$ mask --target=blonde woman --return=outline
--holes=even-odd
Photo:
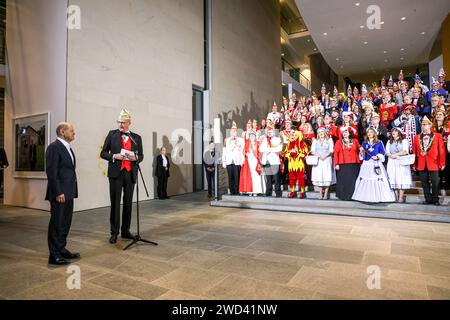
[[[329,187],[336,182],[335,172],[333,165],[333,158],[334,144],[332,139],[327,134],[325,128],[319,128],[317,131],[317,138],[313,140],[311,148],[311,154],[319,157],[318,164],[312,168],[312,175],[311,179],[314,186],[318,186],[320,189],[320,200],[329,199]]]

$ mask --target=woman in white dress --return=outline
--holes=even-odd
[[[388,178],[383,164],[385,160],[385,149],[383,143],[378,140],[376,131],[372,128],[368,128],[365,138],[361,145],[360,152],[360,159],[364,160],[361,166],[359,175],[356,181],[355,188],[352,199],[363,202],[377,203],[382,202],[395,202],[395,193],[391,190]]]
[[[407,139],[403,139],[401,131],[397,128],[393,128],[391,131],[391,138],[386,144],[386,156],[388,156],[387,172],[391,188],[393,189],[397,199],[397,202],[404,202],[404,191],[411,188],[412,182],[411,169],[409,165],[402,165],[400,162],[399,157],[409,154],[409,145]]]
[[[319,157],[318,164],[312,168],[311,180],[314,186],[318,186],[320,189],[320,200],[329,199],[329,186],[336,183],[336,178],[334,169],[333,164],[333,157],[334,146],[333,139],[328,137],[328,136],[324,127],[317,129],[317,139],[313,140],[311,148],[311,155],[317,156]]]

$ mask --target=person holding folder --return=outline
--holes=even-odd
[[[110,213],[111,235],[109,242],[113,244],[117,242],[117,238],[120,230],[122,239],[135,239],[134,235],[130,232],[133,192],[137,180],[138,168],[138,164],[143,161],[144,157],[141,137],[137,134],[130,131],[131,121],[131,114],[125,108],[121,112],[117,121],[118,125],[118,129],[110,131],[105,140],[101,153],[101,158],[108,161],[108,174],[110,190],[111,209]],[[120,205],[123,190],[124,195],[123,200],[122,225],[120,228]]]

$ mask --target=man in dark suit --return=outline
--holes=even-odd
[[[4,169],[6,169],[9,165],[9,164],[6,153],[3,147],[0,147],[0,188],[3,188],[4,173]]]
[[[372,115],[370,128],[372,128],[376,131],[378,139],[379,140],[383,142],[383,145],[385,145],[389,137],[388,134],[388,130],[385,126],[380,123],[380,115],[374,112]]]
[[[213,194],[213,190],[216,164],[217,164],[221,163],[219,151],[215,150],[215,145],[212,141],[209,145],[209,149],[204,152],[203,159],[203,164],[204,164],[207,181],[208,189],[208,198],[212,198]]]
[[[105,140],[101,154],[101,158],[108,161],[108,174],[110,189],[111,210],[110,214],[111,234],[110,243],[115,244],[120,230],[122,239],[135,239],[134,235],[130,232],[133,192],[137,180],[138,168],[137,164],[143,161],[144,157],[141,137],[129,130],[131,123],[131,115],[127,110],[123,109],[120,114],[118,121],[119,128],[109,132]],[[122,189],[124,194],[123,201],[122,224],[120,228],[120,208]]]
[[[160,155],[157,157],[157,161],[156,166],[155,175],[158,179],[158,183],[157,190],[158,198],[162,200],[165,199],[169,199],[167,192],[167,182],[170,175],[170,163],[168,158],[166,155],[166,148],[162,147],[160,151]]]
[[[51,216],[48,229],[48,243],[50,254],[48,264],[57,266],[70,264],[70,260],[81,258],[79,253],[72,253],[66,249],[67,239],[71,224],[74,205],[74,199],[78,197],[76,171],[75,173],[76,163],[75,155],[69,144],[74,140],[75,134],[73,126],[69,123],[60,123],[56,130],[57,136],[57,140],[48,146],[46,153],[46,173],[48,181],[46,196],[46,200],[50,201],[51,207]]]

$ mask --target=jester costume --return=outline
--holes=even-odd
[[[293,199],[295,196],[295,188],[298,180],[300,193],[299,198],[302,199],[306,198],[305,192],[305,171],[306,167],[305,163],[305,159],[308,153],[308,147],[305,141],[304,141],[302,133],[299,131],[295,131],[290,137],[285,149],[285,156],[288,160],[289,179],[289,183],[291,190],[291,192],[288,197]]]

